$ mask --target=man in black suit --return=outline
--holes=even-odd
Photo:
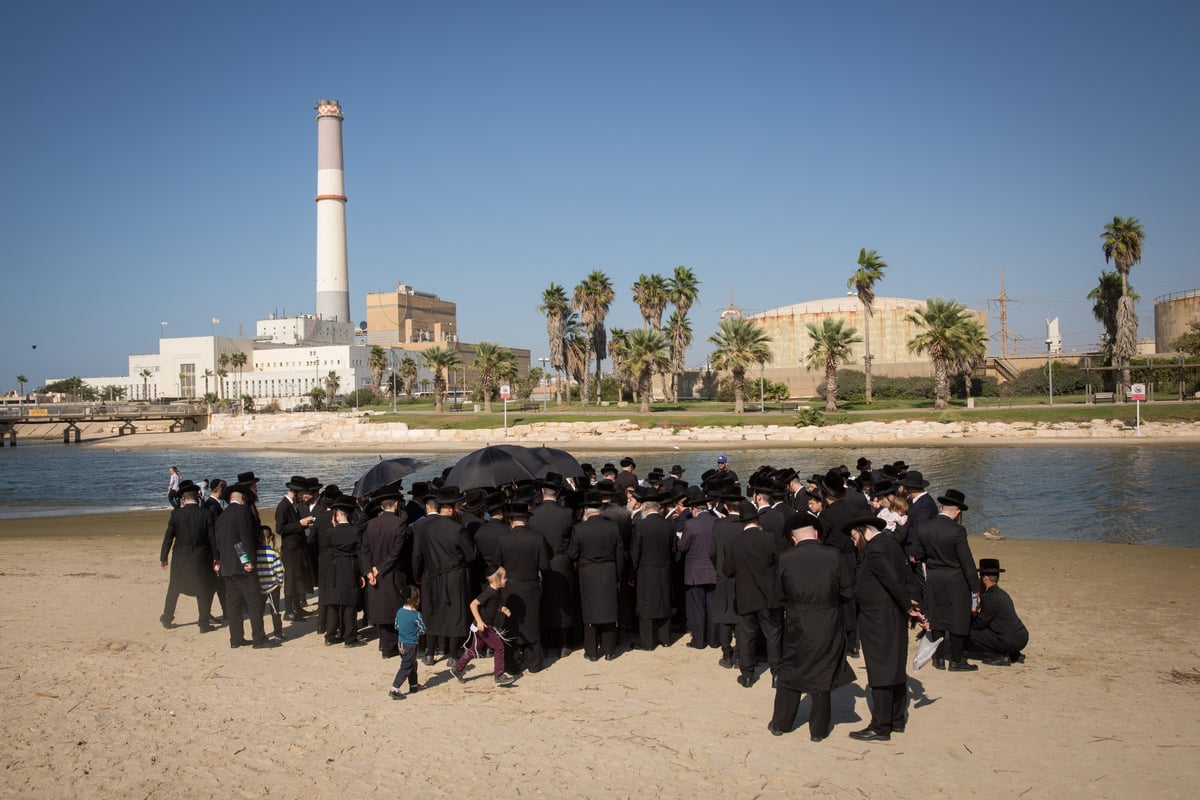
[[[862,554],[857,571],[854,590],[859,620],[858,628],[872,696],[872,718],[869,727],[849,734],[851,738],[864,741],[889,741],[892,733],[903,733],[906,727],[905,707],[907,696],[907,622],[910,617],[923,620],[916,606],[916,586],[904,554],[893,537],[883,533],[887,524],[879,518],[866,517],[849,520],[843,530],[850,535]]]
[[[938,508],[932,497],[926,490],[929,484],[920,471],[910,469],[897,482],[898,491],[910,502],[904,531],[898,533],[898,541],[911,560],[916,540],[916,533],[921,523],[934,519],[938,514]]]
[[[777,565],[779,552],[777,539],[758,524],[759,511],[752,502],[742,501],[738,514],[743,530],[731,544],[729,553],[722,565],[723,574],[735,581],[735,606],[739,619],[736,633],[740,664],[739,685],[748,688],[754,683],[757,643],[760,634],[764,637],[769,667],[774,686],[781,659],[782,617]]]
[[[918,563],[924,563],[926,570],[925,604],[933,638],[949,638],[950,671],[975,671],[979,666],[966,661],[964,650],[970,631],[973,607],[979,600],[980,590],[975,563],[968,543],[966,530],[960,523],[962,515],[968,508],[962,491],[951,489],[937,499],[943,509],[935,519],[924,521],[917,530],[913,553]],[[933,661],[935,668],[943,668],[946,645],[944,641]]]
[[[575,577],[573,565],[567,553],[572,529],[575,521],[573,512],[559,503],[559,495],[565,488],[561,474],[550,472],[538,482],[542,500],[530,512],[529,527],[542,534],[551,552],[549,569],[542,576],[541,640],[550,653],[565,657],[569,655],[568,634],[575,621]]]
[[[822,479],[820,486],[824,507],[818,518],[821,534],[821,542],[838,550],[852,574],[857,567],[858,554],[851,537],[844,531],[847,521],[864,516],[846,499],[848,491],[840,468],[830,469]],[[858,617],[853,598],[846,600],[843,610],[843,620],[845,624],[849,651],[852,656],[859,655],[859,639],[857,629]]]
[[[291,621],[303,619],[306,615],[305,607],[308,589],[312,586],[307,554],[307,534],[316,518],[309,510],[313,499],[308,480],[302,476],[293,476],[286,486],[286,493],[280,500],[275,509],[275,530],[280,542],[279,552],[284,568],[284,619]]]
[[[1005,572],[998,559],[982,558],[979,563],[979,574],[983,590],[981,595],[978,609],[973,618],[965,655],[979,659],[985,664],[992,666],[1009,666],[1015,661],[1024,661],[1021,651],[1028,645],[1029,633],[1017,614],[1011,596],[998,585],[1000,573]]]
[[[161,622],[166,629],[172,627],[178,596],[182,594],[195,596],[197,600],[199,631],[203,633],[212,630],[210,619],[212,602],[216,581],[213,570],[215,538],[212,516],[199,505],[199,489],[191,480],[182,480],[178,490],[181,506],[172,511],[161,547],[160,560],[162,569],[168,569],[168,555],[174,546],[174,557],[170,564],[170,577]]]
[[[475,548],[461,524],[454,518],[455,506],[462,499],[456,486],[441,486],[436,491],[436,515],[422,523],[414,545],[413,571],[421,586],[422,611],[426,622],[428,646],[424,664],[434,664],[434,652],[440,646],[449,662],[457,658],[456,651],[471,623],[469,605],[476,588],[470,585],[469,565],[477,556]]]
[[[508,505],[505,515],[511,529],[498,540],[497,559],[508,575],[501,603],[510,610],[508,625],[515,638],[513,645],[506,653],[510,665],[509,672],[525,670],[535,673],[542,669],[544,656],[541,638],[541,612],[542,590],[541,575],[549,570],[551,551],[544,537],[528,525],[531,512],[529,503],[522,500],[515,500]]]
[[[361,554],[366,583],[365,600],[367,619],[379,631],[379,646],[383,659],[399,655],[395,615],[403,603],[409,582],[408,571],[412,562],[412,535],[403,511],[398,507],[404,494],[398,483],[380,488],[371,495],[372,502],[380,505],[380,513],[368,521],[364,535]]]
[[[736,610],[736,596],[735,581],[724,574],[724,565],[729,556],[733,543],[742,532],[742,527],[738,513],[741,496],[735,492],[727,494],[717,494],[713,499],[718,502],[713,512],[716,517],[713,527],[709,554],[716,574],[716,582],[713,594],[713,621],[717,628],[717,639],[723,655],[718,663],[721,667],[731,669],[735,666],[733,641],[734,631],[740,620]]]
[[[618,588],[625,556],[619,528],[616,523],[602,516],[603,497],[599,492],[588,490],[584,497],[583,520],[575,524],[568,548],[568,554],[578,569],[580,596],[580,611],[584,628],[584,657],[590,661],[597,661],[602,653],[607,661],[615,657],[616,625],[618,614]]]
[[[248,503],[254,495],[249,484],[239,483],[228,487],[228,505],[218,518],[215,526],[216,554],[220,575],[226,585],[227,611],[231,648],[237,648],[246,645],[242,620],[243,612],[249,616],[252,634],[252,646],[256,649],[278,647],[279,643],[266,637],[263,622],[264,600],[255,571],[258,528],[253,510]]]
[[[670,620],[672,611],[671,572],[676,545],[676,537],[673,525],[663,517],[660,496],[656,494],[644,498],[641,507],[641,516],[634,521],[630,553],[635,576],[636,605],[641,649],[653,650],[657,644],[670,645]]]

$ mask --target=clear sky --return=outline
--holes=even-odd
[[[1099,233],[1114,215],[1138,217],[1147,231],[1143,261],[1131,273],[1143,336],[1153,336],[1153,298],[1200,287],[1200,274],[1188,236],[1198,218],[1200,84],[1194,58],[1200,6],[1184,2],[847,3],[759,2],[322,2],[57,2],[6,0],[0,6],[7,118],[0,130],[6,165],[0,208],[4,289],[0,390],[57,377],[125,374],[128,353],[155,351],[163,320],[167,336],[218,334],[251,333],[267,313],[312,313],[315,306],[316,99],[337,97],[343,105],[352,316],[363,319],[365,293],[406,283],[458,303],[460,337],[548,352],[539,294],[553,280],[571,289],[594,268],[607,271],[619,293],[608,326],[640,324],[628,289],[640,275],[689,265],[701,282],[689,363],[703,363],[719,312],[730,300],[749,312],[844,294],[860,247],[876,249],[889,265],[879,296],[948,297],[984,309],[1006,274],[1010,321],[1026,352],[1044,352],[1045,318],[1059,316],[1066,351],[1086,349],[1099,335],[1086,296],[1105,266]],[[999,316],[992,308],[993,352]]]

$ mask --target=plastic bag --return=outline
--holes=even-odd
[[[917,671],[932,660],[943,640],[942,637],[932,641],[928,634],[922,633],[918,640],[918,646],[917,651],[913,658],[912,665],[913,670]]]

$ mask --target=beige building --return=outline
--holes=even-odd
[[[799,303],[750,315],[770,335],[772,359],[762,372],[767,381],[787,383],[792,397],[816,397],[818,384],[824,380],[824,370],[810,370],[804,365],[812,344],[806,325],[813,322],[819,326],[825,318],[842,318],[863,336],[865,316],[862,304],[854,294],[842,297]],[[899,298],[875,297],[870,333],[874,375],[899,377],[932,376],[932,364],[927,358],[914,356],[908,352],[908,343],[920,330],[905,319],[906,315],[925,305],[925,301]],[[860,343],[852,347],[852,356],[845,368],[862,370],[865,345]],[[988,331],[988,319],[986,311],[972,311],[984,327]],[[760,376],[748,373],[748,378]]]

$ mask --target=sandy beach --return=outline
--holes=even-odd
[[[439,797],[501,792],[523,797],[934,797],[1190,797],[1200,772],[1200,633],[1195,627],[1200,550],[1161,547],[971,539],[975,557],[999,557],[1007,570],[1004,581],[1032,635],[1026,664],[956,675],[927,667],[910,678],[912,706],[908,731],[886,744],[865,744],[846,738],[868,718],[861,658],[851,660],[861,680],[834,693],[834,733],[822,744],[809,743],[806,727],[778,739],[767,732],[773,694],[766,679],[747,690],[734,684],[735,672],[717,667],[718,651],[696,651],[682,646],[623,654],[614,662],[588,663],[579,651],[508,689],[496,688],[477,661],[464,687],[451,680],[444,662],[421,672],[428,691],[396,702],[385,695],[397,662],[381,660],[375,648],[325,647],[310,621],[287,627],[290,641],[275,651],[230,650],[226,629],[199,635],[191,598],[182,597],[173,631],[158,623],[168,576],[157,565],[166,512],[0,521],[0,589],[4,593],[2,674],[3,796],[29,798],[320,797],[381,791]]]

